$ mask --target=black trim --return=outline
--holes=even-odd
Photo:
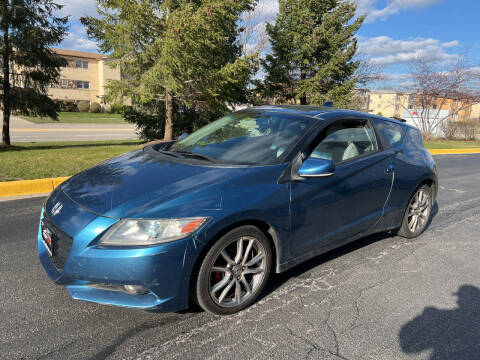
[[[55,225],[53,221],[44,213],[44,215],[41,221],[42,232],[46,228],[50,231],[51,235],[52,245],[53,249],[52,253],[51,260],[55,267],[60,271],[62,271],[65,265],[69,255],[71,248],[73,244],[73,238],[68,235]]]

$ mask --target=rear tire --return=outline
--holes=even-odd
[[[401,226],[398,232],[398,235],[406,238],[414,238],[422,234],[429,222],[432,210],[432,197],[431,188],[425,184],[418,188],[409,200]]]
[[[258,297],[262,291],[268,279],[270,272],[272,260],[272,254],[269,242],[265,235],[257,228],[253,226],[242,226],[229,232],[223,236],[210,248],[197,272],[194,293],[197,303],[206,311],[219,315],[227,315],[235,313],[251,305]]]

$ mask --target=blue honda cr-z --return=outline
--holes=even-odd
[[[249,306],[257,298],[264,287],[271,271],[282,272],[310,258],[372,233],[390,230],[409,238],[417,236],[427,227],[437,191],[436,166],[432,157],[424,148],[420,131],[399,121],[362,113],[323,107],[255,107],[228,115],[206,126],[177,142],[156,144],[112,159],[72,177],[53,192],[44,205],[38,233],[38,252],[43,267],[52,280],[65,286],[73,298],[106,304],[164,311],[174,311],[187,308],[191,298],[206,310],[218,314],[231,314]]]

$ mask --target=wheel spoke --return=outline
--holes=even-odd
[[[232,287],[235,283],[235,279],[232,279],[225,289],[223,290],[218,299],[219,303],[221,303]]]
[[[234,299],[236,304],[240,304],[241,298],[241,285],[239,281],[237,280],[235,280],[235,299]]]
[[[234,263],[239,263],[243,256],[243,238],[240,238],[237,242],[237,250],[234,261],[236,262]]]
[[[249,274],[257,274],[263,272],[264,272],[265,269],[258,267],[256,268],[247,268],[243,273],[244,275]]]
[[[228,264],[233,265],[234,263],[234,262],[230,257],[225,250],[226,249],[222,250],[220,254],[221,254],[221,256],[226,260]]]
[[[264,254],[260,253],[257,255],[252,259],[245,264],[245,265],[249,267],[256,264],[261,261],[264,257]]]
[[[248,244],[242,261],[242,264],[245,264],[246,262],[253,245],[254,241],[255,240],[251,239]]]
[[[223,279],[214,285],[211,289],[211,293],[214,294],[220,290],[222,288],[229,282],[231,275],[229,274],[227,274]]]
[[[251,289],[250,285],[246,279],[244,275],[241,276],[241,281],[243,284],[247,293],[250,294],[252,292]]]
[[[413,225],[413,231],[416,231],[418,223],[418,216],[415,216],[414,222]]]
[[[214,272],[218,272],[229,273],[229,269],[225,267],[214,266],[211,271]]]

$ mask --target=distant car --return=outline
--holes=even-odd
[[[163,311],[175,311],[188,308],[190,298],[207,311],[218,314],[232,314],[252,304],[262,291],[271,271],[283,272],[306,260],[369,234],[391,230],[407,238],[417,237],[427,227],[437,191],[436,165],[431,155],[424,148],[420,132],[415,128],[394,120],[362,113],[325,107],[273,106],[246,109],[226,116],[206,126],[177,142],[156,144],[112,159],[72,177],[53,192],[44,205],[38,233],[38,252],[43,267],[52,280],[65,286],[73,298],[105,304]]]

